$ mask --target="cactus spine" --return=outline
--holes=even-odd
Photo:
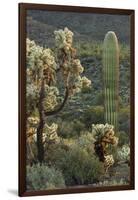
[[[104,97],[105,115],[105,122],[110,124],[114,125],[116,131],[117,129],[118,125],[118,98],[119,94],[118,90],[119,76],[119,50],[118,41],[115,33],[111,31],[109,31],[105,36],[104,42],[103,53],[103,67],[104,85]]]

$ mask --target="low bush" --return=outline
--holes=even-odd
[[[62,149],[61,148],[55,151],[53,151],[50,160],[51,158],[51,166],[53,166],[58,169],[61,170],[64,176],[65,182],[67,186],[79,185],[86,184],[92,184],[98,181],[104,170],[103,167],[103,165],[94,154],[90,153],[84,148],[83,148],[76,143],[70,146],[68,150]]]
[[[93,137],[92,133],[87,132],[83,132],[82,130],[81,135],[78,139],[77,138],[76,144],[78,144],[80,148],[82,148],[86,150],[87,150],[88,153],[93,154],[95,152],[94,149],[94,141],[95,141]]]
[[[56,170],[52,167],[49,168],[49,167],[43,164],[42,165],[38,164],[31,166],[28,165],[27,168],[27,175],[26,179],[27,185],[27,190],[42,190],[58,188],[64,188],[65,186],[64,178],[63,177],[60,171]]]
[[[130,131],[130,108],[128,105],[127,107],[120,109],[119,114],[119,130],[124,131],[127,133],[131,132]]]
[[[102,106],[92,106],[88,108],[84,113],[83,120],[84,120],[83,122],[87,128],[91,129],[91,124],[96,124],[105,122],[104,121],[104,107]]]
[[[58,132],[59,136],[63,137],[64,138],[76,137],[79,136],[81,131],[85,129],[85,125],[81,122],[78,120],[76,119],[72,121],[64,121],[59,124]]]
[[[117,133],[118,137],[119,137],[119,141],[118,146],[122,146],[126,144],[129,144],[130,138],[129,139],[129,134],[123,131],[121,131]]]

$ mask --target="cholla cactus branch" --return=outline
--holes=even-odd
[[[35,42],[27,39],[26,44],[26,48],[27,68],[26,72],[28,76],[27,77],[27,100],[28,108],[31,108],[33,114],[34,109],[38,108],[39,116],[40,120],[37,129],[37,140],[38,158],[39,162],[44,162],[44,148],[43,139],[44,129],[46,122],[46,117],[56,114],[62,110],[66,103],[69,96],[81,91],[82,87],[90,87],[91,81],[84,77],[80,76],[83,71],[83,68],[81,64],[79,59],[76,58],[76,49],[72,48],[73,40],[73,34],[67,27],[63,30],[55,31],[55,39],[56,49],[57,55],[48,48],[47,49],[35,44]],[[56,73],[60,70],[63,80],[65,91],[64,99],[59,106],[58,99],[60,95],[58,89],[54,86],[56,86],[56,78],[57,74]]]
[[[43,134],[43,139],[44,143],[42,144],[47,144],[48,145],[52,143],[58,142],[59,140],[59,138],[57,134],[58,125],[54,123],[52,123],[51,126],[48,126],[46,123],[45,128],[45,132]]]
[[[62,104],[57,107],[58,108],[52,111],[47,112],[49,111],[46,111],[44,112],[46,116],[50,116],[56,114],[63,109],[64,106],[67,100],[69,95],[68,88],[66,87],[64,100],[63,100]]]
[[[62,74],[65,87],[69,88],[68,89],[69,95],[73,95],[78,92],[80,92],[83,87],[90,87],[91,83],[92,82],[85,77],[82,77],[80,76],[84,69],[83,68],[81,64],[79,59],[76,58],[76,50],[72,47],[73,37],[73,33],[67,28],[66,28],[63,30],[55,31],[55,38],[57,49],[57,60],[59,64],[59,68],[61,69]]]
[[[111,145],[116,146],[118,143],[118,139],[115,135],[114,130],[114,126],[107,124],[98,124],[94,125],[93,123],[92,128],[92,133],[95,140],[94,145],[95,143],[95,148],[94,146],[95,151],[101,162],[104,162],[105,170],[105,171],[109,170],[107,169],[114,164],[114,160],[112,155],[109,155],[108,150],[109,145]]]

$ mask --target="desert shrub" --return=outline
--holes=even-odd
[[[79,56],[84,57],[93,56],[99,59],[101,59],[102,51],[102,45],[101,43],[96,41],[96,42],[94,41],[91,43],[82,42],[77,45],[76,46],[78,50],[79,54]]]
[[[92,106],[87,109],[86,110],[84,113],[84,115],[83,119],[85,124],[87,128],[91,128],[91,124],[96,124],[105,122],[104,121],[104,110],[103,106]]]
[[[90,88],[83,88],[82,90],[82,94],[86,94],[86,95],[90,93],[92,93],[92,88],[88,87]]]
[[[130,60],[130,49],[128,45],[124,44],[120,44],[120,57],[119,55],[120,59],[120,62],[124,60]]]
[[[62,121],[59,125],[58,131],[59,135],[66,138],[70,136],[70,133],[72,136],[73,128],[73,123],[71,122],[66,121]]]
[[[125,185],[129,183],[124,179],[122,178],[119,180],[106,180],[102,182],[100,182],[96,185],[99,186],[112,186]]]
[[[37,162],[37,146],[35,141],[34,143],[34,141],[30,143],[30,142],[27,141],[26,144],[26,153],[27,151],[26,157],[27,155],[26,160],[27,164],[31,164]]]
[[[63,158],[66,154],[66,153],[69,149],[70,148],[69,145],[62,140],[59,142],[61,143],[55,144],[50,145],[46,152],[45,153],[45,161],[49,166],[53,166],[54,168],[58,168],[58,164],[57,166],[58,161],[60,161],[62,156]]]
[[[65,186],[64,179],[60,171],[54,169],[53,167],[49,168],[48,166],[44,165],[37,164],[32,166],[27,166],[27,178],[26,176],[27,188],[29,190],[42,190],[49,189],[60,188],[64,188]]]
[[[82,148],[86,150],[87,150],[88,153],[93,154],[94,152],[94,141],[95,141],[92,134],[88,132],[81,132],[81,136],[77,139],[76,144],[78,144],[80,148]]]
[[[80,147],[78,144],[74,144],[70,146],[70,147],[67,151],[62,149],[59,149],[53,152],[51,156],[52,156],[51,165],[60,170],[61,170],[64,176],[65,182],[67,186],[76,185],[87,184],[91,184],[97,182],[100,178],[100,176],[103,172],[103,166],[101,162],[99,162],[98,157],[97,159],[93,153],[93,155],[88,153],[88,151],[84,148]]]
[[[121,109],[120,108],[119,115],[119,130],[124,131],[127,133],[129,133],[130,127],[130,107],[129,106]]]
[[[81,134],[80,133],[83,129],[84,131],[85,126],[82,122],[76,119],[72,121],[64,121],[59,124],[58,133],[59,135],[65,138],[75,137]]]
[[[84,131],[85,126],[82,122],[76,119],[73,121],[74,125],[73,128],[77,135],[80,135],[80,133],[83,129]]]
[[[128,133],[125,132],[125,131],[121,131],[117,133],[118,137],[119,137],[119,141],[118,145],[121,146],[126,145],[124,144],[129,144],[129,137]]]
[[[101,59],[102,58],[102,54],[103,44],[100,42],[96,41],[92,41],[91,43],[86,42],[84,43],[85,42],[80,42],[75,45],[79,53],[79,56],[82,57],[94,56],[95,57],[98,59]],[[129,60],[130,58],[130,50],[128,45],[122,43],[121,45],[120,43],[120,62],[122,62],[124,60]]]
[[[94,105],[100,105],[100,106],[104,105],[104,95],[102,91],[100,92],[95,96],[94,101]]]

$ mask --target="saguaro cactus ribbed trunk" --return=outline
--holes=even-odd
[[[109,31],[105,36],[104,42],[103,53],[103,67],[104,85],[104,97],[105,115],[105,122],[113,125],[117,131],[118,123],[118,98],[119,94],[118,90],[119,78],[119,50],[118,41],[115,33],[111,31]]]

